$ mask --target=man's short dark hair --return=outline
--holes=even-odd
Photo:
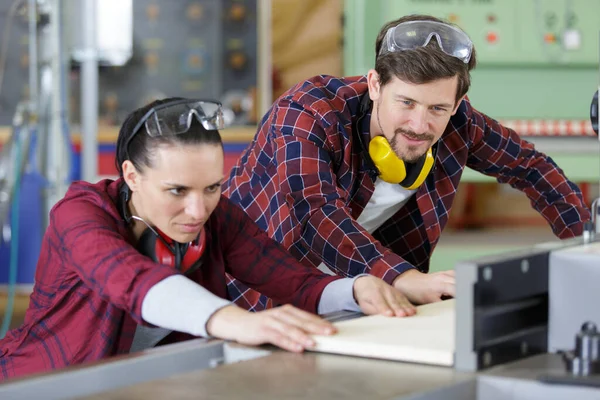
[[[383,40],[388,30],[404,22],[415,21],[432,21],[451,24],[435,17],[427,15],[409,15],[390,22],[383,26],[376,39],[375,53],[376,57],[375,69],[379,76],[381,87],[389,82],[394,75],[400,80],[414,84],[428,83],[440,79],[458,76],[458,81],[456,97],[456,102],[467,93],[471,83],[470,72],[476,65],[476,57],[475,51],[473,47],[469,62],[465,63],[461,60],[445,53],[440,49],[436,40],[430,40],[427,46],[421,47],[411,50],[394,51],[379,55]]]

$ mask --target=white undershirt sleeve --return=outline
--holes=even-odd
[[[196,336],[209,337],[206,329],[206,325],[210,317],[218,310],[233,303],[215,295],[200,285],[182,275],[174,275],[164,279],[149,289],[142,303],[142,317],[146,322],[160,327],[190,334]]]

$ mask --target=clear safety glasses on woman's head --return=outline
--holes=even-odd
[[[469,37],[461,30],[451,25],[434,21],[408,21],[400,24],[388,30],[382,43],[379,55],[397,51],[408,50],[412,50],[427,45],[433,37],[435,37],[441,50],[447,54],[468,63],[472,55],[473,44]]]
[[[147,134],[152,137],[167,136],[172,136],[187,132],[190,128],[194,118],[207,130],[218,130],[223,128],[224,124],[223,113],[221,103],[213,101],[182,99],[158,105],[149,110],[141,119],[133,130],[133,136],[144,126]]]

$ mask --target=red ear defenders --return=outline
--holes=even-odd
[[[184,273],[190,272],[200,266],[200,262],[206,246],[206,237],[204,229],[202,229],[197,239],[189,243],[181,243],[174,241],[157,229],[153,230],[148,227],[143,233],[138,242],[137,249],[143,254],[149,257],[154,261],[161,264],[173,267]]]

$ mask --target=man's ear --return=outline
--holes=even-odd
[[[133,164],[130,160],[125,160],[122,165],[123,175],[124,180],[132,192],[138,191],[140,183],[141,177],[140,173],[137,170]]]
[[[379,75],[374,69],[370,69],[367,74],[367,80],[370,99],[374,101],[378,100],[381,94],[381,89]]]
[[[457,111],[458,108],[464,99],[465,99],[466,95],[466,94],[462,96],[456,103],[454,110],[452,111],[452,115],[455,115]]]

